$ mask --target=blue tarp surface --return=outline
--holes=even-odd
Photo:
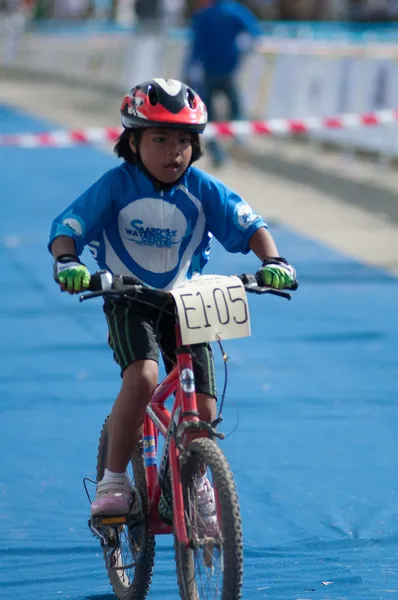
[[[243,599],[277,598],[283,600],[358,599],[398,598],[398,368],[398,282],[379,270],[368,267],[278,226],[271,228],[281,252],[297,266],[301,286],[291,303],[271,296],[251,297],[252,337],[225,343],[230,358],[228,391],[222,430],[231,434],[222,445],[235,473],[243,518],[245,558]],[[77,297],[61,294],[52,279],[52,260],[45,247],[52,218],[117,160],[93,147],[24,149],[0,146],[0,268],[2,293],[0,297],[1,362],[0,377],[0,457],[0,599],[5,600],[112,600],[98,544],[86,528],[89,509],[81,477],[94,476],[98,435],[120,385],[119,373],[106,342],[106,327],[99,299],[79,305]],[[158,543],[154,580],[149,599],[173,600],[178,597],[171,536],[164,536]],[[229,274],[254,271],[259,263],[254,256],[231,255],[216,245],[208,272]],[[43,131],[48,124],[4,105],[0,109],[0,133]],[[219,387],[224,380],[221,360],[216,358]],[[94,270],[90,256],[83,256]]]

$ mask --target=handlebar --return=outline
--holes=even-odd
[[[80,302],[96,297],[103,296],[122,296],[130,292],[144,290],[155,298],[166,300],[170,299],[170,294],[165,291],[152,288],[146,285],[133,276],[129,276],[113,275],[107,271],[99,271],[91,276],[89,292],[80,295]],[[290,300],[291,296],[290,291],[295,291],[298,287],[298,281],[295,281],[289,290],[278,290],[273,288],[261,286],[255,275],[251,274],[243,274],[238,276],[244,285],[246,292],[258,294],[270,294]]]
[[[260,285],[258,280],[255,275],[251,274],[243,274],[238,276],[244,285],[246,292],[251,293],[260,294],[264,294],[266,293],[282,297],[289,300],[291,299],[291,294],[288,292],[297,290],[299,285],[297,280],[294,281],[291,287],[285,290],[277,290],[277,289]]]

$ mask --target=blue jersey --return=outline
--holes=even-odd
[[[262,218],[254,213],[243,199],[212,176],[194,167],[190,167],[179,181],[169,189],[156,191],[154,184],[137,166],[125,163],[108,171],[55,219],[51,230],[49,248],[56,237],[65,235],[73,238],[79,256],[87,244],[100,269],[105,269],[114,274],[133,275],[152,287],[167,290],[180,284],[197,273],[201,273],[208,260],[212,235],[216,237],[228,252],[249,252],[249,240],[257,229],[266,226]]]

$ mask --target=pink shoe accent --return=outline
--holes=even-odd
[[[92,516],[103,516],[124,515],[130,512],[132,501],[132,495],[130,486],[127,477],[125,480],[106,482],[99,482],[97,486],[97,492],[96,497],[91,506],[91,512]]]

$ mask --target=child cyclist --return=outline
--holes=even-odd
[[[199,135],[204,131],[207,121],[206,108],[197,93],[182,82],[158,78],[137,85],[124,97],[121,109],[121,121],[124,129],[115,147],[115,152],[125,162],[107,172],[54,220],[50,236],[49,248],[55,260],[54,276],[61,289],[73,294],[89,288],[90,273],[79,257],[87,244],[100,268],[115,274],[133,275],[151,287],[167,290],[201,272],[208,260],[212,234],[218,239],[227,251],[246,253],[252,250],[261,261],[258,274],[262,284],[280,289],[290,287],[295,279],[295,269],[281,257],[263,219],[254,213],[244,200],[216,179],[192,165],[202,155]],[[109,341],[122,375],[121,389],[111,411],[107,465],[103,479],[98,483],[96,497],[91,507],[92,516],[124,514],[130,511],[132,498],[126,470],[144,420],[146,407],[158,383],[158,350],[155,329],[159,311],[128,300],[105,299],[104,310],[109,329]],[[210,422],[216,417],[216,393],[212,352],[209,344],[193,345],[193,362],[200,419]],[[214,491],[204,474],[195,483],[199,510],[214,535]],[[161,345],[167,371],[175,357],[175,340],[172,318],[163,316],[160,323]]]

